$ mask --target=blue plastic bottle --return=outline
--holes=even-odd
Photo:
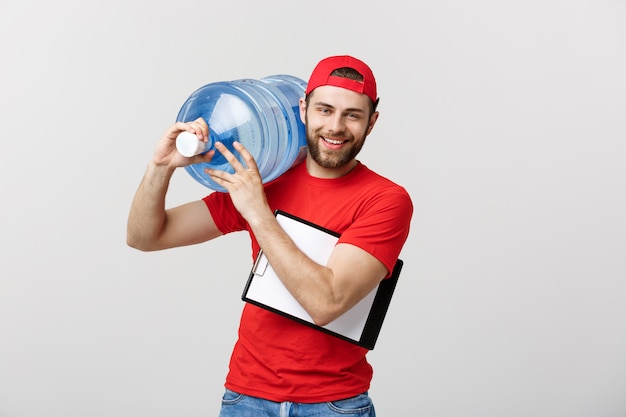
[[[273,75],[259,80],[247,79],[210,83],[193,92],[183,105],[177,117],[177,121],[188,122],[203,116],[209,127],[209,139],[205,146],[196,150],[190,150],[197,145],[197,138],[184,132],[177,138],[177,149],[185,156],[206,152],[213,149],[215,142],[220,141],[246,165],[231,145],[235,141],[242,143],[255,159],[264,183],[275,179],[304,158],[307,150],[304,126],[299,117],[299,98],[303,97],[306,86],[304,81],[296,77],[288,75]],[[206,167],[234,173],[234,169],[218,151],[209,163],[199,163],[184,167],[194,179],[209,188],[218,191],[227,191],[215,182],[203,171]]]

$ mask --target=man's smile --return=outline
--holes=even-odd
[[[328,137],[321,136],[321,139],[325,142],[331,145],[342,145],[342,144],[347,142],[347,140],[343,140],[327,138]]]

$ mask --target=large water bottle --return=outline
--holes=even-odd
[[[182,106],[177,117],[177,121],[188,122],[203,116],[209,127],[209,138],[206,144],[198,140],[194,134],[183,132],[177,137],[177,149],[183,155],[190,156],[206,152],[214,148],[215,141],[221,142],[245,164],[232,145],[235,140],[242,143],[255,159],[264,183],[275,179],[304,158],[307,150],[304,126],[299,117],[299,98],[304,96],[306,84],[302,79],[288,75],[273,75],[259,80],[247,79],[210,83],[193,92]],[[203,171],[206,167],[234,173],[234,169],[218,151],[210,162],[194,164],[185,167],[188,173],[196,180],[207,187],[217,191],[227,191],[216,183]]]

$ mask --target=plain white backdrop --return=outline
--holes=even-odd
[[[624,417],[626,411],[626,2],[617,0],[443,1],[326,2],[260,1],[154,1],[0,0],[0,111],[3,145],[0,154],[0,417],[216,416],[242,304],[240,297],[251,263],[248,237],[236,234],[208,244],[144,254],[125,245],[126,219],[131,200],[156,143],[190,93],[205,83],[286,73],[306,79],[318,60],[332,54],[352,54],[369,63],[378,78],[381,118],[358,159],[407,188],[416,204],[411,234],[402,254],[406,264],[376,348],[368,355],[376,371],[371,393],[381,417]],[[181,170],[172,178],[168,206],[198,199],[210,192]]]

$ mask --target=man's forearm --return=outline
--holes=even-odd
[[[161,232],[164,225],[166,216],[165,209],[165,198],[171,177],[175,169],[164,166],[157,166],[153,161],[149,165],[132,202],[127,225],[127,244],[138,249],[149,250],[150,243],[155,241]]]
[[[278,223],[271,213],[270,216],[265,216],[261,219],[256,219],[255,224],[251,226],[259,244],[272,267],[285,286],[311,316],[315,322],[325,322],[327,313],[337,302],[337,295],[332,278],[333,272],[328,267],[317,264],[303,253],[293,242]]]

